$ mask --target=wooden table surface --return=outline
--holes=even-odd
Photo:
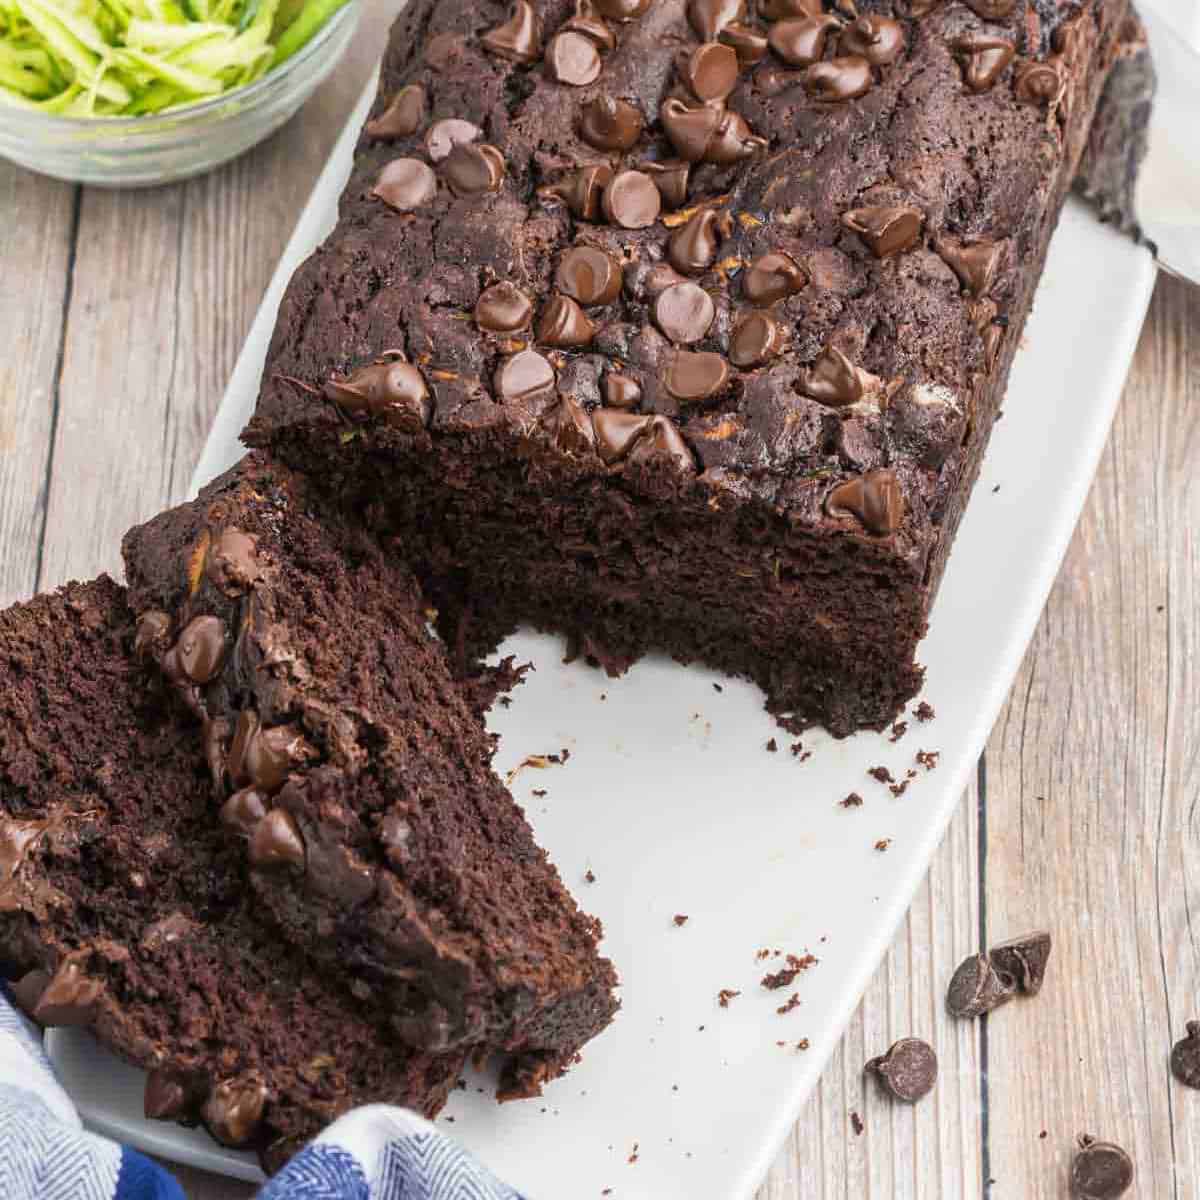
[[[1200,1181],[1200,1094],[1186,1092],[1168,1075],[1168,1050],[1200,1008],[1200,861],[1200,291],[1164,278],[1159,283],[1116,424],[1065,564],[969,792],[899,935],[757,1199],[1063,1197],[1074,1136],[1085,1131],[1122,1143],[1136,1159],[1139,1198],[1192,1198]],[[119,541],[126,528],[180,499],[243,340],[294,220],[379,50],[392,1],[373,5],[348,64],[286,129],[256,151],[209,177],[163,189],[126,194],[80,189],[0,165],[0,324],[6,344],[0,368],[0,604],[67,581],[119,570]],[[1045,924],[1057,940],[1043,995],[971,1025],[944,1016],[944,987],[958,961],[980,945]],[[932,1096],[913,1108],[892,1107],[864,1084],[861,1066],[898,1036],[930,1038],[939,1050],[942,1076]],[[194,1200],[241,1200],[245,1187],[189,1173],[185,1184]]]

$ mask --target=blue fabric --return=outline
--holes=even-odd
[[[176,1178],[140,1153],[85,1131],[70,1099],[56,1079],[36,1028],[16,1010],[7,991],[0,985],[0,1200],[186,1200]],[[343,1116],[296,1156],[260,1192],[257,1200],[523,1200],[519,1194],[499,1181],[456,1144],[415,1114],[390,1106],[370,1105]]]

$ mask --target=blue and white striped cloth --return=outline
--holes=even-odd
[[[186,1200],[175,1177],[137,1151],[85,1131],[69,1096],[57,1081],[36,1028],[15,1009],[0,986],[0,1199],[5,1200]],[[396,1107],[374,1105],[354,1110],[329,1127],[262,1188],[257,1200],[522,1200],[518,1193],[500,1182],[424,1119]]]

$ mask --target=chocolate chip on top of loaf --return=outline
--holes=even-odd
[[[1084,143],[1128,0],[815,0],[484,3],[414,1],[394,30],[375,114],[362,139],[336,234],[298,273],[284,300],[257,411],[245,435],[356,504],[405,548],[441,614],[442,629],[473,653],[522,621],[565,631],[573,648],[617,671],[653,647],[758,680],[774,711],[842,733],[885,725],[922,680],[914,653],[989,436],[1057,214]],[[429,392],[422,429],[399,430],[361,406],[344,407],[328,389],[398,346]],[[448,120],[471,128],[474,188],[461,188],[425,147],[426,130]],[[421,160],[437,177],[436,193],[414,209],[387,202],[388,174],[403,159]],[[529,302],[530,318],[508,326],[482,298],[498,287]],[[401,200],[425,188],[426,175],[401,169]]]

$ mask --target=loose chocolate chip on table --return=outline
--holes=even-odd
[[[640,168],[651,176],[659,190],[664,205],[670,209],[680,208],[686,204],[688,193],[688,185],[690,166],[687,162],[670,160],[658,162],[644,162]]]
[[[1005,941],[989,949],[988,956],[996,971],[1008,976],[1013,980],[1019,991],[1034,996],[1041,990],[1052,945],[1051,934],[1047,931],[1036,931]]]
[[[598,409],[591,415],[596,438],[597,449],[604,463],[611,465],[625,456],[639,437],[647,430],[652,418],[648,415],[638,415],[618,410]]]
[[[561,30],[581,33],[592,40],[600,48],[607,51],[615,50],[617,43],[616,36],[612,29],[596,11],[592,0],[577,0],[576,10],[573,16],[564,23]]]
[[[807,67],[823,59],[829,34],[841,30],[841,22],[831,14],[823,14],[819,16],[807,16],[790,18],[779,21],[771,27],[768,37],[770,48],[785,62],[794,67]]]
[[[932,1047],[921,1039],[905,1038],[894,1043],[884,1055],[870,1060],[864,1070],[874,1074],[882,1086],[893,1098],[908,1103],[914,1103],[929,1093],[936,1082],[938,1071],[937,1057]]]
[[[1012,999],[1017,989],[1012,977],[995,969],[986,955],[972,955],[963,961],[955,971],[948,988],[946,1002],[948,1012],[957,1018],[973,1019],[993,1010]]]
[[[502,402],[522,401],[540,398],[553,392],[555,384],[554,368],[546,358],[532,350],[524,350],[506,359],[498,368],[495,375],[495,387],[497,398]]]
[[[426,118],[426,92],[420,85],[410,84],[400,89],[379,116],[366,124],[365,131],[369,137],[379,140],[390,140],[411,136],[422,126]]]
[[[603,16],[618,21],[629,21],[646,14],[654,0],[595,0],[596,7]]]
[[[533,307],[531,300],[520,288],[508,281],[502,281],[488,287],[481,293],[474,310],[475,322],[482,331],[493,333],[513,333],[525,328],[532,317]]]
[[[703,41],[712,41],[730,24],[739,21],[744,14],[745,0],[688,0],[688,17],[693,29]]]
[[[878,469],[836,485],[828,495],[825,502],[825,511],[833,517],[854,517],[871,533],[877,536],[887,536],[895,533],[903,522],[905,507],[903,492],[893,472],[887,469]]]
[[[575,300],[559,293],[550,297],[542,311],[537,330],[537,340],[543,344],[559,348],[570,348],[581,347],[590,343],[595,333],[595,325]]]
[[[597,96],[585,104],[581,111],[580,137],[595,148],[607,151],[624,151],[633,147],[640,137],[643,126],[643,119],[639,110],[627,101],[607,96]]]
[[[657,298],[654,309],[656,322],[664,334],[673,341],[680,344],[689,344],[702,340],[707,334],[715,315],[715,305],[710,295],[698,285],[689,281],[675,285],[663,291]]]
[[[753,261],[743,277],[743,293],[749,302],[758,307],[767,307],[801,290],[807,282],[807,277],[801,267],[787,254],[780,252],[772,252],[763,255]]]
[[[202,1109],[204,1123],[214,1138],[224,1145],[236,1148],[249,1143],[257,1129],[267,1100],[267,1090],[264,1082],[252,1073],[221,1082],[213,1090]]]
[[[613,256],[596,247],[581,245],[567,250],[563,255],[556,273],[556,285],[559,290],[585,306],[609,304],[620,294],[622,279],[621,265]]]
[[[177,661],[187,677],[195,683],[204,684],[212,680],[221,669],[228,647],[227,627],[219,617],[203,615],[193,619],[182,631],[176,646]]]
[[[722,112],[712,107],[690,107],[677,97],[670,97],[661,104],[660,117],[664,130],[679,156],[686,161],[695,162],[703,159],[710,141],[716,133],[721,121]]]
[[[1000,20],[1010,15],[1015,8],[1016,0],[965,0],[968,6],[979,16],[984,19],[993,21]]]
[[[602,204],[603,212],[610,223],[626,229],[639,229],[648,227],[656,221],[661,210],[662,198],[659,190],[651,176],[637,170],[627,170],[616,173],[603,191]]]
[[[807,92],[816,99],[828,102],[842,102],[864,96],[872,86],[871,66],[867,59],[859,55],[850,55],[812,64],[804,72],[803,83]]]
[[[779,353],[785,341],[785,328],[768,313],[755,310],[742,318],[737,325],[730,340],[729,356],[734,365],[743,369],[763,365]]]
[[[794,17],[813,16],[822,16],[822,0],[759,0],[756,8],[758,15],[768,21],[777,21]]]
[[[985,35],[966,35],[956,40],[952,45],[963,62],[964,83],[971,92],[982,92],[991,88],[1015,56],[1015,45],[1004,38]]]
[[[1190,1088],[1200,1089],[1200,1021],[1189,1021],[1186,1026],[1186,1036],[1174,1044],[1170,1058],[1171,1070],[1179,1082]]]
[[[558,33],[552,40],[545,55],[547,72],[553,80],[567,85],[580,87],[589,85],[599,77],[602,67],[599,51],[595,42],[583,33],[571,30]]]
[[[824,348],[811,367],[804,371],[799,382],[800,390],[806,395],[828,406],[836,408],[855,404],[866,396],[881,391],[884,383],[878,377],[851,362],[842,351],[831,345]]]
[[[529,0],[516,0],[511,16],[506,22],[484,34],[481,40],[486,49],[504,58],[528,65],[537,61],[541,54],[541,32],[540,19]]]
[[[475,142],[482,134],[482,130],[471,122],[457,118],[444,118],[433,123],[426,132],[423,142],[431,162],[440,163],[448,156],[455,145]]]
[[[674,230],[669,240],[667,254],[669,261],[675,269],[686,274],[701,274],[716,262],[720,239],[720,220],[718,212],[710,207],[696,211],[686,223]]]
[[[389,163],[381,170],[371,194],[397,212],[409,212],[425,206],[435,199],[437,187],[436,176],[430,167],[421,160],[413,158],[400,158]]]
[[[676,352],[669,360],[663,381],[669,393],[681,402],[699,402],[717,394],[725,387],[729,377],[729,366],[718,353],[681,351]]]
[[[641,385],[632,377],[617,372],[609,371],[602,380],[602,392],[605,405],[612,408],[628,410],[635,408],[641,398],[642,392]]]
[[[858,17],[842,33],[840,47],[844,52],[862,55],[874,66],[883,66],[893,63],[905,49],[905,38],[903,26],[897,20],[873,14]]]
[[[1076,1200],[1115,1200],[1125,1194],[1132,1185],[1134,1174],[1133,1162],[1125,1150],[1112,1143],[1097,1141],[1085,1133],[1079,1139],[1079,1149],[1071,1163],[1070,1180],[1071,1195]]]
[[[452,190],[459,196],[472,196],[496,191],[501,187],[505,174],[505,165],[503,157],[498,149],[486,143],[474,144],[459,144],[453,145],[442,166],[445,178]]]
[[[733,90],[737,83],[740,65],[737,54],[731,47],[715,41],[707,41],[689,53],[683,52],[679,67],[681,76],[696,97],[703,102],[724,100]]]
[[[1018,100],[1028,103],[1049,104],[1060,98],[1064,87],[1063,79],[1055,63],[1047,62],[1030,62],[1019,64],[1014,73],[1014,92]]]
[[[266,814],[252,833],[249,845],[249,860],[255,867],[266,868],[289,865],[303,867],[306,859],[305,843],[293,817],[282,809],[274,809]]]
[[[934,240],[933,247],[936,253],[951,267],[970,296],[976,299],[984,297],[994,284],[1004,253],[1004,243],[987,240],[982,240],[966,243],[943,236]]]
[[[877,257],[884,258],[912,248],[919,241],[925,215],[919,210],[910,206],[896,205],[892,206],[871,206],[850,210],[843,214],[841,223],[862,238]]]
[[[741,68],[746,69],[762,61],[767,55],[769,46],[768,37],[758,29],[741,23],[731,23],[720,31],[719,40],[734,50]]]

